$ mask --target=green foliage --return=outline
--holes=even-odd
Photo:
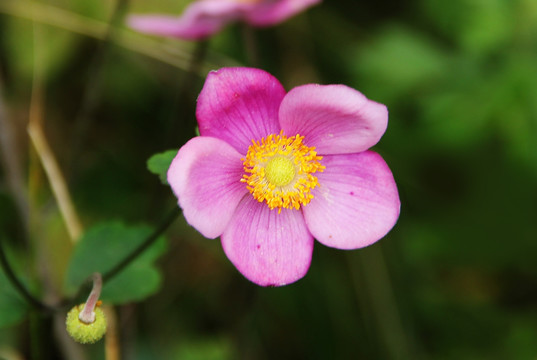
[[[401,94],[410,94],[424,88],[432,88],[444,74],[448,60],[444,51],[431,39],[424,34],[415,31],[409,28],[398,25],[391,25],[379,31],[367,46],[358,46],[353,55],[349,57],[349,64],[355,67],[359,85],[367,87],[369,96],[382,98],[379,100],[392,102],[405,101]]]
[[[148,159],[147,163],[147,167],[149,171],[159,176],[160,179],[163,184],[167,184],[167,172],[169,168],[172,161],[177,154],[177,150],[169,150],[164,152],[156,154],[152,156]]]
[[[5,28],[6,40],[9,45],[11,51],[7,52],[6,55],[13,68],[18,77],[26,81],[30,80],[34,71],[34,67],[36,62],[38,67],[46,77],[55,77],[61,69],[68,64],[76,49],[76,37],[71,33],[54,28],[34,26],[31,21],[10,18],[6,20]]]
[[[119,328],[129,338],[136,337],[131,351],[139,359],[344,359],[527,360],[537,355],[537,245],[536,238],[537,197],[537,0],[502,0],[328,1],[275,27],[243,32],[241,25],[232,25],[210,40],[208,52],[198,76],[186,73],[184,64],[193,58],[194,43],[138,34],[120,25],[107,44],[80,34],[94,31],[74,14],[108,22],[115,2],[52,0],[42,4],[62,9],[59,19],[46,12],[38,14],[49,21],[33,29],[31,6],[25,15],[0,14],[0,65],[5,104],[16,124],[34,104],[30,99],[34,61],[38,51],[44,75],[44,113],[47,138],[70,182],[69,189],[83,221],[116,217],[157,221],[168,203],[175,200],[167,187],[157,186],[154,173],[166,184],[166,173],[177,150],[155,154],[144,166],[143,160],[160,150],[176,148],[194,134],[196,100],[208,70],[232,64],[261,67],[274,75],[289,89],[307,83],[346,84],[387,105],[390,115],[388,129],[376,147],[393,171],[402,199],[402,214],[392,233],[375,245],[345,254],[316,244],[311,269],[303,280],[287,287],[261,289],[244,280],[226,258],[218,241],[206,240],[181,217],[170,230],[171,244],[165,264],[167,286],[157,293],[162,277],[154,263],[165,247],[163,238],[104,287],[103,300],[118,304],[147,300],[122,309],[120,327],[138,324],[138,329]],[[50,223],[37,229],[48,245],[24,253],[32,264],[34,254],[57,262],[47,267],[53,284],[64,278],[64,296],[72,295],[94,271],[107,272],[151,233],[150,227],[104,223],[88,230],[74,251],[66,275],[63,264],[72,249],[57,237],[63,224],[55,213],[47,182],[36,174],[40,165],[32,160],[30,164],[31,201],[36,186],[41,207],[32,207],[32,217]],[[25,241],[16,205],[10,199],[8,171],[0,166],[0,224],[19,247]],[[0,275],[0,326],[14,325],[25,317],[27,306]],[[125,13],[180,13],[192,0],[132,0]],[[0,330],[0,348],[17,346],[27,329],[27,325]],[[77,128],[86,128],[74,166],[67,161]],[[252,40],[253,47],[247,48],[244,39]],[[80,113],[88,115],[79,123]]]
[[[516,1],[502,0],[456,0],[452,1],[432,0],[425,0],[424,7],[439,29],[446,35],[451,38],[469,54],[480,54],[497,50],[506,44],[512,36],[516,25],[514,17],[517,7],[512,5]]]
[[[175,355],[174,358],[185,360],[229,360],[236,359],[236,355],[233,350],[231,341],[227,339],[208,338],[206,339],[190,339],[186,342],[180,342]]]
[[[27,304],[21,297],[18,292],[14,290],[11,284],[5,276],[3,272],[0,269],[0,328],[10,326],[22,320],[26,316],[27,308]]]
[[[66,293],[72,294],[95,272],[105,273],[139,246],[153,231],[149,226],[126,226],[119,222],[107,222],[95,226],[88,230],[81,238],[75,249],[69,265],[64,285]],[[117,304],[143,300],[157,291],[161,282],[161,276],[154,266],[154,262],[165,250],[165,238],[160,238],[140,256],[126,267],[122,272],[104,284],[101,299],[106,302]]]

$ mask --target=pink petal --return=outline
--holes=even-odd
[[[278,121],[278,111],[281,101],[285,95],[285,90],[278,80],[268,73],[262,70],[250,68],[223,68],[217,71],[209,72],[205,84],[199,96],[196,113],[201,135],[219,138],[229,143],[242,154],[246,154],[252,140],[258,140],[270,134],[279,133],[280,129]]]
[[[309,230],[318,241],[328,246],[343,249],[354,249],[368,246],[385,236],[396,223],[400,210],[400,202],[396,185],[391,172],[387,165],[380,155],[370,150],[363,153],[325,156],[321,161],[326,167],[323,173],[316,173],[320,186],[314,189],[312,193],[314,197],[309,204],[303,207],[304,216]]]
[[[247,22],[253,25],[262,26],[267,26],[277,24],[286,20],[291,17],[320,2],[320,0],[282,0],[278,1],[266,0],[261,2],[256,6],[252,7],[249,11],[247,11],[244,17]]]
[[[265,203],[260,203],[251,196],[246,196],[239,204],[231,221],[221,237],[223,249],[230,260],[243,275],[251,281],[262,286],[279,286],[288,284],[296,281],[305,275],[310,265],[313,248],[313,238],[307,229],[301,211],[283,209],[279,215],[277,210],[270,210]]]
[[[241,17],[243,10],[249,6],[238,1],[205,0],[203,1],[195,1],[191,3],[180,17],[174,17],[162,15],[149,15],[145,16],[135,15],[128,18],[127,22],[130,27],[141,32],[158,35],[177,37],[189,40],[194,40],[207,37],[219,31],[227,24]]]
[[[309,146],[315,146],[318,153],[323,154],[357,153],[366,150],[377,143],[387,128],[388,115],[387,108],[383,105],[367,99],[364,95],[353,89],[343,85],[317,85],[311,84],[297,87],[291,90],[283,99],[280,110],[280,124],[286,135],[294,135],[299,134],[305,136],[304,142]]]
[[[222,234],[228,224],[235,209],[241,198],[248,192],[244,184],[240,182],[243,171],[243,166],[240,154],[228,144],[218,139],[207,137],[197,137],[192,139],[181,148],[171,164],[167,175],[168,181],[178,199],[179,205],[182,209],[187,222],[208,238],[215,238]]]

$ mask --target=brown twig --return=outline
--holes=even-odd
[[[30,111],[30,119],[28,127],[28,132],[48,179],[71,239],[74,243],[77,241],[82,232],[82,225],[75,209],[63,175],[51,149],[45,137],[42,125],[42,117],[41,94],[37,89],[33,94],[32,99],[32,107]]]

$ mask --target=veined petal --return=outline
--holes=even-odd
[[[180,17],[176,17],[161,15],[134,15],[129,17],[127,22],[130,27],[138,31],[151,34],[182,38],[190,40],[201,39],[209,36],[221,30],[224,26],[240,17],[244,9],[247,5],[237,1],[205,0],[203,1],[194,1],[188,6]]]
[[[387,165],[380,155],[371,151],[356,154],[336,155],[325,156],[322,161],[326,168],[323,173],[316,174],[320,185],[312,191],[314,197],[310,203],[303,207],[303,213],[309,230],[318,241],[328,246],[343,249],[354,249],[367,246],[384,237],[396,223],[400,210],[400,202],[396,185],[391,172]]]
[[[318,153],[322,155],[329,154],[357,153],[368,149],[377,143],[386,130],[388,118],[387,108],[383,105],[367,99],[363,94],[349,87],[342,85],[320,85],[310,84],[294,88],[286,95],[282,102],[279,113],[281,126],[287,136],[299,134],[305,137],[304,142],[309,146],[315,146]]]
[[[169,183],[178,200],[179,205],[182,209],[187,222],[208,238],[215,238],[221,235],[228,224],[237,205],[242,197],[248,192],[244,184],[240,182],[243,171],[243,167],[240,154],[228,144],[221,140],[209,137],[196,137],[187,142],[179,151],[168,170],[167,177]]]
[[[285,0],[275,1],[265,0],[247,10],[244,16],[245,19],[248,23],[259,26],[270,26],[284,21],[309,7],[318,3],[322,0]]]
[[[208,74],[205,84],[199,96],[196,113],[201,135],[219,138],[229,143],[242,154],[246,154],[248,148],[253,140],[258,140],[271,134],[277,134],[280,130],[278,119],[278,109],[286,91],[276,78],[262,70],[250,68],[223,68]]]
[[[239,204],[228,226],[221,237],[223,249],[229,259],[244,276],[256,284],[263,286],[279,286],[288,284],[296,281],[305,275],[310,265],[313,249],[313,238],[307,229],[301,211],[284,209],[279,214],[277,210],[270,210],[266,204],[257,202],[252,196],[245,196]]]

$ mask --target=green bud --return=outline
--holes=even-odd
[[[84,303],[74,307],[68,312],[66,322],[66,329],[70,336],[76,341],[83,344],[91,344],[96,342],[102,338],[106,332],[107,327],[107,323],[105,315],[101,308],[97,306],[94,310],[95,314],[95,320],[91,323],[86,323],[79,319],[80,313],[84,307]]]

